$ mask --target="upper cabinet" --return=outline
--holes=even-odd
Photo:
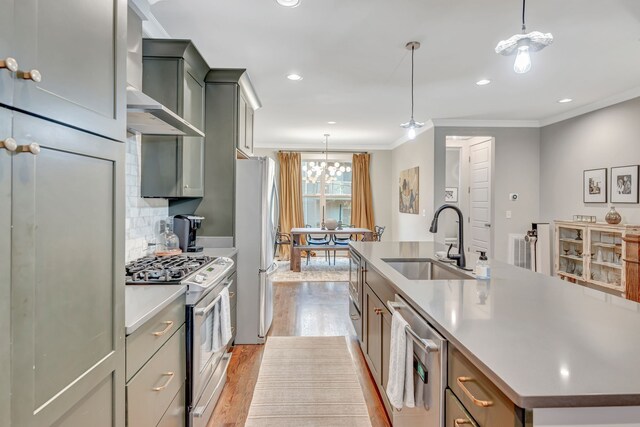
[[[190,40],[145,39],[143,43],[143,92],[150,96],[199,129],[204,129],[204,77],[210,68]],[[202,197],[204,193],[204,138],[197,136],[166,136],[144,135],[142,139],[142,196],[174,198],[185,197]]]
[[[231,91],[223,89],[219,90],[224,93],[225,98],[215,105],[215,110],[224,109],[233,112],[234,120],[230,123],[226,122],[225,126],[232,126],[223,132],[217,132],[218,126],[211,131],[218,133],[215,139],[219,140],[223,134],[225,139],[231,137],[233,141],[218,141],[223,144],[232,143],[237,149],[240,157],[252,157],[254,148],[253,140],[254,116],[254,111],[260,108],[261,104],[245,69],[213,69],[205,76],[208,89],[215,91],[215,86],[226,87],[232,87]]]
[[[68,0],[50,1],[28,0],[0,0],[0,59],[17,70],[0,69],[0,102],[14,108],[113,139],[123,141],[125,137],[126,103],[125,61],[127,0]],[[5,61],[11,57],[14,61]]]

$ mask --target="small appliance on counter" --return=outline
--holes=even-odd
[[[184,252],[199,252],[203,251],[203,246],[196,246],[196,232],[201,226],[204,217],[191,215],[176,215],[173,220],[174,232],[178,236],[180,249]]]

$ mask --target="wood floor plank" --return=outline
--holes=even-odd
[[[357,370],[358,380],[362,388],[372,426],[377,427],[389,427],[390,423],[374,381],[368,369],[350,320],[348,310],[348,284],[344,282],[283,282],[274,284],[274,317],[269,336],[347,336],[348,348]],[[258,375],[264,349],[263,345],[239,345],[233,348],[233,355],[228,370],[228,380],[207,427],[233,427],[244,426],[247,417]]]

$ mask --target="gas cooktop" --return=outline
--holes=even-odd
[[[214,261],[213,257],[202,255],[195,256],[191,255],[175,255],[166,257],[150,256],[141,258],[131,262],[125,266],[126,272],[126,284],[175,284],[179,283],[195,272],[199,270]]]

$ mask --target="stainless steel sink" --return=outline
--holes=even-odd
[[[473,280],[474,277],[461,271],[456,268],[445,263],[429,259],[410,260],[394,259],[383,259],[383,261],[407,278],[411,280]]]

